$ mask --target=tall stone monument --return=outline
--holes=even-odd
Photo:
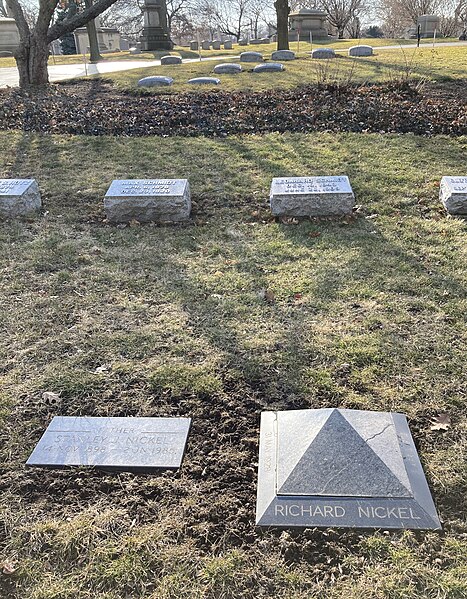
[[[310,41],[310,33],[313,40],[324,39],[328,38],[327,25],[327,15],[324,11],[317,9],[308,9],[304,8],[299,10],[298,12],[293,12],[289,14],[289,41],[297,41],[299,36],[301,41]]]
[[[144,0],[143,12],[144,14],[144,26],[142,35],[140,38],[142,51],[165,50],[171,50],[174,45],[170,38],[167,16],[167,9],[165,0]]]

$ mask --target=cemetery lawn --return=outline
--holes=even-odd
[[[464,220],[446,216],[437,198],[440,176],[466,174],[467,137],[326,133],[232,136],[224,139],[45,135],[3,130],[0,134],[0,177],[37,177],[46,211],[35,219],[0,224],[0,597],[7,599],[227,599],[269,597],[288,599],[460,599],[467,596],[467,432],[466,344],[467,228]],[[444,526],[444,533],[322,531],[288,532],[254,530],[259,421],[261,410],[337,407],[405,412]],[[25,461],[55,414],[101,416],[192,416],[193,424],[182,469],[154,476],[86,470],[25,469]],[[194,206],[193,223],[187,226],[108,226],[101,203],[112,178],[187,177],[190,181]],[[352,219],[274,222],[266,204],[272,176],[348,174],[360,205]]]
[[[467,79],[467,46],[461,47],[430,48],[426,47],[411,49],[377,50],[372,57],[352,58],[343,54],[332,60],[318,60],[303,56],[293,61],[284,62],[285,70],[281,72],[269,73],[252,73],[255,63],[242,63],[243,72],[235,75],[215,75],[213,71],[216,61],[205,61],[130,70],[105,75],[106,80],[112,81],[119,89],[137,91],[137,83],[139,79],[152,75],[168,75],[174,78],[174,84],[169,88],[144,88],[144,93],[163,94],[193,91],[195,87],[187,83],[190,78],[201,76],[214,76],[222,79],[219,88],[210,85],[210,89],[253,91],[261,91],[280,88],[290,88],[309,83],[327,83],[332,82],[347,83],[410,80],[457,81]],[[220,58],[219,63],[233,61]]]

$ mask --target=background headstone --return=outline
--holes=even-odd
[[[271,55],[271,59],[274,61],[283,61],[294,60],[295,58],[295,52],[294,52],[290,50],[277,50],[279,51],[274,51]]]
[[[454,177],[452,176],[445,176],[441,179],[440,190],[440,198],[446,210],[451,214],[467,215],[467,176]]]
[[[133,179],[135,180],[114,180],[106,193],[104,200],[104,207],[107,219],[111,222],[129,222],[133,220],[140,222],[182,222],[188,220],[190,216],[191,206],[190,188],[187,179],[165,179],[143,180]]]
[[[221,48],[221,42],[218,40],[214,40],[212,43],[212,48],[215,50],[220,50]]]
[[[193,41],[190,42],[190,50],[195,51],[196,51],[200,48],[199,47],[198,41],[193,40]]]
[[[247,52],[244,52],[240,54],[240,61],[243,62],[263,62],[263,55],[258,52],[251,51]]]
[[[284,66],[282,64],[278,63],[268,62],[269,63],[265,63],[257,65],[253,68],[253,72],[257,73],[266,72],[279,72],[284,70]]]
[[[274,216],[295,217],[338,216],[351,213],[355,202],[354,194],[347,176],[327,176],[323,177],[297,177],[273,178],[270,193],[270,201],[271,211]]]
[[[242,71],[242,66],[238,64],[234,63],[224,63],[222,64],[216,65],[214,68],[214,73],[219,74],[234,74],[238,73]]]
[[[311,58],[316,59],[328,59],[335,58],[336,56],[334,49],[330,48],[317,48],[313,50],[311,54]]]
[[[167,86],[171,86],[173,83],[173,78],[169,77],[161,76],[149,76],[139,80],[137,85],[140,87],[150,87]]]
[[[12,218],[33,213],[39,210],[42,204],[40,194],[37,183],[34,179],[0,179],[0,218]]]
[[[161,57],[161,65],[169,65],[182,64],[182,60],[181,57],[177,56],[168,55],[166,56]]]
[[[212,77],[195,77],[197,78],[193,78],[188,81],[189,84],[200,85],[218,85],[221,83],[220,79]]]
[[[229,50],[233,48],[233,44],[231,40],[227,40],[223,42],[224,48],[225,50],[229,49]]]
[[[209,50],[211,45],[212,44],[208,41],[205,40],[201,42],[202,49],[205,50]]]
[[[262,526],[299,527],[338,527],[398,529],[440,529],[441,526],[404,414],[327,408],[315,410],[298,410],[282,412],[263,412],[261,420],[260,452],[257,503],[257,525]]]
[[[373,49],[371,46],[365,45],[357,45],[350,48],[349,47],[348,54],[350,56],[372,56],[373,54]]]
[[[75,466],[92,466],[108,469],[135,471],[149,471],[162,468],[176,469],[180,467],[185,450],[191,419],[183,418],[93,417],[75,417],[59,416],[54,418],[39,441],[27,462],[28,466],[56,467]]]

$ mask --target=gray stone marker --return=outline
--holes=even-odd
[[[245,39],[243,38],[239,40],[238,43],[239,46],[248,46],[249,44],[249,43],[248,39]]]
[[[279,72],[284,70],[284,66],[282,64],[278,63],[274,63],[268,62],[270,63],[265,63],[257,65],[253,68],[253,72],[255,73],[268,72]]]
[[[244,52],[240,54],[240,61],[243,62],[263,62],[263,55],[258,52],[251,51],[247,52]]]
[[[216,65],[214,68],[214,73],[219,74],[236,74],[241,72],[242,70],[242,66],[238,64],[234,63],[224,63],[222,64]]]
[[[445,176],[441,178],[440,191],[440,198],[446,210],[451,214],[467,215],[467,176],[461,176],[457,177],[453,176]]]
[[[233,49],[233,44],[231,40],[227,40],[223,42],[224,49]]]
[[[326,176],[322,177],[303,177],[273,178],[270,193],[270,203],[272,214],[278,216],[300,217],[305,216],[339,216],[351,213],[355,202],[354,194],[347,176]]]
[[[182,64],[182,60],[181,57],[177,56],[166,55],[161,58],[161,65],[169,65]]]
[[[42,207],[41,198],[37,183],[34,179],[0,179],[0,218],[12,218],[33,213],[37,211]]]
[[[196,77],[198,78],[193,78],[188,81],[189,84],[200,85],[218,85],[221,83],[220,79],[212,77]]]
[[[208,41],[205,40],[201,42],[201,46],[203,50],[209,50],[210,48],[211,43]]]
[[[140,87],[148,87],[167,86],[171,86],[173,83],[173,78],[164,76],[149,76],[139,80],[137,85]]]
[[[290,50],[279,50],[272,52],[271,57],[272,60],[284,61],[293,60],[295,59],[295,52],[294,52]]]
[[[144,180],[136,179],[132,180],[114,180],[108,190],[104,198],[104,207],[107,219],[111,222],[128,222],[135,220],[142,222],[181,222],[186,221],[190,218],[191,205],[190,188],[187,179],[166,179]]]
[[[313,50],[311,54],[311,58],[316,59],[328,59],[335,58],[336,56],[334,49],[330,48],[318,48]]]
[[[110,470],[149,471],[162,468],[176,469],[181,466],[191,422],[191,418],[87,417],[55,416],[27,461],[27,466],[55,467],[78,466],[93,466]]]
[[[190,50],[195,51],[196,51],[200,48],[199,47],[198,41],[192,40],[194,41],[190,41]]]
[[[215,50],[220,50],[221,48],[221,44],[220,40],[214,40],[212,43],[212,48]]]
[[[261,418],[260,450],[256,518],[257,525],[264,527],[341,527],[397,529],[442,529],[404,414],[328,408],[315,410],[300,410],[280,412],[263,412]]]
[[[358,45],[351,47],[348,51],[348,55],[356,57],[361,56],[372,56],[373,54],[373,49],[371,46],[365,45]]]

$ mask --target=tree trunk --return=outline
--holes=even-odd
[[[46,39],[42,36],[38,36],[31,34],[27,41],[22,41],[15,53],[15,58],[19,74],[19,86],[23,88],[31,85],[42,86],[49,83],[47,66],[49,53]]]
[[[276,10],[277,22],[277,50],[289,50],[288,29],[288,16],[290,10],[288,4],[288,0],[275,0],[274,5]]]
[[[102,59],[100,54],[96,27],[94,19],[89,21],[86,25],[87,32],[89,41],[90,51],[90,62],[95,63]],[[85,4],[86,8],[90,8],[93,4],[92,0],[85,0]]]

